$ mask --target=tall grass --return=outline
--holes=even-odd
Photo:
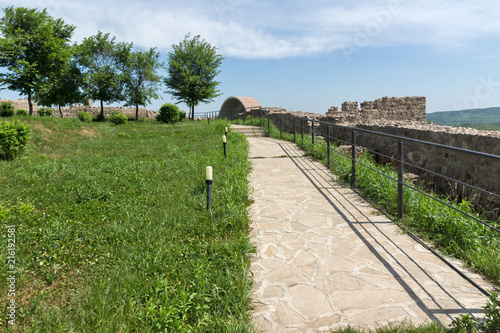
[[[426,240],[433,242],[440,250],[447,254],[460,259],[472,269],[490,278],[493,283],[500,285],[500,235],[470,218],[422,194],[405,187],[404,192],[404,219],[400,223]],[[356,186],[362,195],[395,219],[397,215],[397,183],[385,176],[397,179],[397,169],[390,165],[381,165],[376,163],[370,154],[364,153],[357,161],[369,167],[357,164],[356,170]],[[351,162],[350,155],[332,144],[331,153],[331,168],[338,175],[340,180],[347,183],[351,182]],[[325,142],[320,142],[318,137],[313,147],[310,134],[305,134],[303,141],[299,132],[296,136],[297,144],[312,156],[321,161],[326,165],[327,147]],[[477,218],[485,219],[475,212],[471,203],[464,200],[460,201],[451,199],[429,191],[417,185],[406,182],[407,185],[412,186],[437,198],[446,201],[451,205]],[[279,129],[271,121],[270,128],[270,137],[281,138],[292,142],[294,138],[292,133],[280,133]],[[264,123],[266,134],[268,122],[267,118]],[[368,168],[376,169],[380,174]]]
[[[253,331],[248,311],[252,281],[249,274],[248,254],[254,250],[248,238],[248,190],[247,177],[250,167],[247,157],[248,148],[244,135],[231,132],[228,136],[228,157],[224,159],[221,138],[227,123],[223,121],[182,122],[175,125],[166,125],[154,122],[132,122],[118,126],[107,123],[82,123],[76,119],[69,120],[53,118],[25,117],[21,120],[32,127],[32,138],[22,157],[10,162],[0,162],[0,219],[3,225],[16,225],[17,313],[17,330],[28,332],[154,332],[175,331],[236,332]],[[205,168],[209,164],[214,170],[212,211],[206,211]],[[7,295],[1,292],[1,328],[7,332],[13,329],[5,322]],[[3,259],[0,264],[0,289],[6,290],[6,264]],[[6,249],[6,231],[2,229],[1,248]]]

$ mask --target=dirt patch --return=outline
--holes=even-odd
[[[86,127],[87,128],[83,128],[80,132],[81,135],[88,137],[93,137],[93,138],[97,137],[97,131],[96,133],[95,129]]]

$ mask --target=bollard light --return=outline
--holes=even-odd
[[[225,134],[227,137],[228,131],[228,127],[225,127]]]
[[[201,117],[197,116],[198,124],[200,122],[200,118]]]
[[[211,116],[207,115],[208,125],[210,122],[210,117]]]
[[[210,210],[211,208],[211,188],[213,181],[212,167],[211,166],[207,166],[206,169],[206,175],[207,193],[207,210]]]
[[[227,157],[226,144],[227,142],[226,135],[224,135],[222,136],[223,142],[224,151],[224,155],[225,159]]]

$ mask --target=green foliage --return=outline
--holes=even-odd
[[[84,39],[78,47],[76,55],[78,64],[83,77],[83,89],[86,97],[95,100],[101,101],[101,115],[104,115],[103,102],[109,103],[124,100],[122,93],[124,80],[123,74],[119,68],[120,61],[123,61],[124,54],[128,53],[132,44],[120,43],[115,43],[115,37],[110,38],[109,33],[105,34],[100,31],[96,35]]]
[[[191,39],[189,34],[177,45],[173,45],[173,52],[169,53],[168,68],[168,76],[165,80],[165,84],[169,89],[167,92],[171,94],[180,102],[186,103],[190,108],[190,118],[194,120],[194,107],[201,102],[206,103],[212,101],[215,97],[220,96],[220,92],[217,88],[220,83],[214,79],[220,72],[219,68],[222,63],[223,57],[217,54],[217,48],[212,46],[204,40],[201,40],[199,35]]]
[[[41,107],[43,108],[39,108],[37,112],[38,116],[46,116],[50,117],[54,115],[54,109],[46,107]]]
[[[52,106],[50,105],[65,106],[82,102],[85,96],[82,91],[83,81],[83,76],[74,58],[72,58],[64,65],[56,75],[51,75],[50,79],[38,89],[33,99],[41,106]],[[75,51],[75,46],[70,50],[73,54]]]
[[[16,115],[21,116],[27,116],[28,114],[28,110],[23,109],[19,109],[16,111]]]
[[[91,114],[87,112],[82,111],[78,113],[78,119],[83,122],[88,122],[88,123],[92,122],[92,116]]]
[[[470,313],[468,313],[464,315],[460,315],[460,316],[455,318],[450,325],[450,333],[476,333],[478,332],[477,327],[479,323],[477,319],[473,317]]]
[[[249,256],[253,250],[248,233],[248,174],[250,170],[247,141],[242,134],[236,133],[228,138],[235,151],[225,159],[219,147],[221,134],[228,123],[214,120],[209,126],[195,122],[171,125],[167,128],[156,122],[135,122],[126,126],[112,126],[108,123],[83,123],[75,119],[33,117],[26,120],[33,128],[29,148],[20,159],[0,164],[0,219],[2,223],[19,225],[16,247],[17,284],[16,289],[16,324],[20,331],[46,332],[253,332],[250,312],[252,283]],[[212,211],[206,211],[205,168],[209,164],[214,170]],[[0,290],[8,290],[6,260],[0,260]],[[6,304],[9,300],[6,293],[0,292],[0,304]],[[0,331],[8,331],[7,320],[1,320]],[[0,247],[7,248],[7,238],[0,236]]]
[[[476,271],[489,277],[495,284],[500,284],[500,238],[497,233],[451,208],[447,207],[427,196],[405,188],[403,199],[404,203],[404,220],[400,222],[402,226],[430,242],[447,254],[462,260],[469,267]],[[387,176],[397,180],[397,170],[390,165],[378,165],[370,154],[364,154],[357,160],[368,167],[358,164],[356,168],[356,186],[364,197],[368,199],[388,215],[397,218],[397,183],[387,178]],[[332,147],[331,160],[332,170],[339,175],[339,179],[347,184],[351,182],[351,160],[349,154],[339,148]],[[303,142],[299,132],[297,138],[297,144],[312,156],[326,164],[326,144],[316,142],[313,148],[311,141],[311,136],[305,133]],[[475,212],[470,202],[454,200],[429,191],[423,187],[407,182],[408,186],[416,187],[434,197],[448,202],[452,206],[480,219],[486,219]],[[270,127],[271,137],[280,138],[279,129],[271,122]],[[283,133],[283,139],[293,141],[293,133]],[[262,124],[267,134],[268,123],[266,118]],[[376,169],[379,173],[370,170]]]
[[[6,67],[8,71],[0,75],[0,84],[5,86],[10,90],[17,91],[21,94],[28,96],[30,116],[33,111],[31,102],[33,95],[43,88],[50,80],[61,72],[72,55],[69,43],[75,27],[71,25],[66,25],[62,19],[55,19],[48,15],[46,10],[40,11],[28,8],[12,6],[4,9],[4,15],[0,21],[0,30],[2,37],[0,41],[0,67]]]
[[[438,323],[434,322],[434,323],[419,325],[421,326],[416,326],[410,323],[404,323],[397,325],[391,324],[385,327],[381,327],[374,330],[369,330],[369,331],[357,329],[353,327],[349,327],[335,330],[331,331],[331,333],[447,333],[448,331],[445,327]]]
[[[106,121],[106,120],[105,116],[101,113],[97,114],[97,115],[92,117],[92,121],[97,122],[102,122]]]
[[[14,158],[27,143],[29,139],[29,135],[30,131],[25,125],[17,121],[12,122],[4,121],[0,123],[0,158],[10,160]]]
[[[9,101],[2,101],[0,104],[0,117],[12,117],[14,114],[15,113],[13,104]]]
[[[475,127],[482,126],[487,127],[496,124],[497,128],[500,123],[500,107],[491,107],[493,108],[477,109],[470,109],[458,111],[447,111],[427,113],[426,118],[427,120],[439,125],[457,126],[466,127]]]
[[[180,111],[179,112],[179,120],[181,121],[185,119],[186,117],[186,112],[182,110]]]
[[[487,333],[500,333],[500,301],[499,294],[491,291],[491,296],[486,306],[484,307],[485,311],[485,329]]]
[[[130,52],[130,49],[122,48],[119,62],[124,75],[124,94],[126,102],[126,106],[136,106],[136,120],[138,120],[138,106],[150,103],[153,98],[158,98],[158,91],[161,78],[156,72],[165,66],[159,61],[161,55],[152,48],[148,51],[144,51]]]
[[[161,122],[169,124],[175,123],[179,121],[179,117],[180,113],[178,106],[174,104],[168,103],[166,103],[161,106],[158,114],[156,119]]]
[[[110,116],[110,121],[114,124],[118,125],[127,123],[128,119],[127,116],[117,111],[113,111]]]

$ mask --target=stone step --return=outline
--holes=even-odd
[[[248,137],[261,137],[265,136],[265,132],[264,129],[258,126],[254,126],[236,125],[232,124],[231,127],[233,130],[241,133]]]

